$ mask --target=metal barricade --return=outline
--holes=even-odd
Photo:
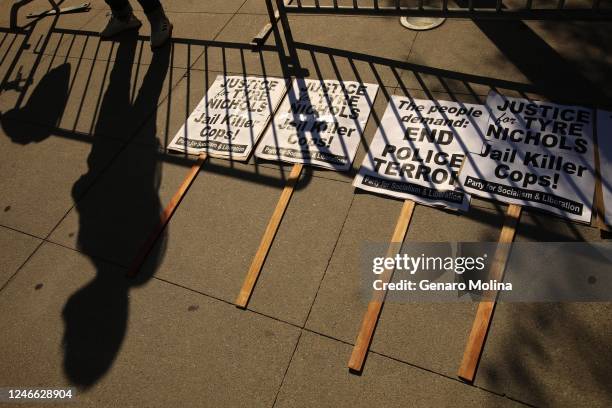
[[[292,0],[288,2],[276,1],[282,13],[372,15],[458,18],[487,19],[551,20],[606,20],[612,18],[612,2],[603,0],[452,0]]]
[[[286,56],[286,74],[299,74],[299,63],[289,21],[288,14],[365,15],[382,16],[430,17],[447,18],[466,18],[476,20],[579,20],[594,21],[612,20],[612,0],[266,0],[270,23],[254,38],[252,45],[256,47],[264,43],[268,34],[276,29],[277,22],[282,27],[287,51],[282,53]],[[276,13],[272,3],[276,3]]]

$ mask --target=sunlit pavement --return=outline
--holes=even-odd
[[[175,33],[171,44],[154,53],[149,49],[147,25],[114,41],[101,41],[97,34],[107,19],[104,1],[94,0],[90,12],[43,18],[22,31],[9,30],[10,1],[0,1],[0,123],[0,353],[0,387],[76,388],[76,406],[216,407],[357,406],[611,406],[611,304],[500,304],[497,308],[475,382],[470,386],[455,377],[476,309],[476,304],[385,304],[362,376],[349,373],[347,363],[366,305],[360,291],[359,255],[364,241],[388,242],[402,202],[355,191],[350,182],[365,153],[363,142],[349,174],[310,168],[302,174],[246,311],[233,304],[291,167],[252,159],[247,164],[214,159],[207,161],[136,279],[125,279],[126,271],[196,158],[167,153],[164,149],[219,73],[282,76],[284,70],[272,36],[258,52],[248,44],[269,20],[263,0],[163,1]],[[612,67],[610,23],[514,22],[478,22],[450,19],[435,30],[416,33],[403,28],[396,17],[294,16],[290,18],[301,64],[309,78],[353,80],[376,83],[381,87],[365,132],[365,142],[370,141],[391,94],[481,103],[492,88],[511,96],[528,96],[610,108]],[[408,241],[497,241],[506,207],[474,198],[469,213],[458,215],[418,205],[407,236]],[[607,238],[596,228],[571,223],[527,209],[518,227],[517,241],[598,241]],[[48,5],[37,0],[20,8],[18,23],[27,24],[24,14]]]

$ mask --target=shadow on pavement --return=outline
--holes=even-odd
[[[0,115],[0,120],[3,129],[13,142],[23,144],[42,141],[51,135],[51,128],[34,126],[26,128],[28,122],[37,121],[58,126],[65,109],[68,98],[68,94],[70,75],[70,64],[65,63],[50,70],[37,85],[24,107],[12,109]],[[49,103],[50,99],[54,103]]]
[[[135,102],[129,102],[137,43],[144,38],[134,35],[121,38],[110,76],[110,84],[102,99],[100,112],[91,139],[70,130],[54,129],[53,133],[64,137],[81,139],[92,143],[88,161],[89,171],[74,184],[73,193],[79,218],[78,248],[90,257],[97,270],[95,278],[68,299],[63,312],[65,325],[64,344],[64,370],[71,382],[84,388],[91,387],[109,370],[117,356],[126,333],[129,310],[129,290],[150,280],[164,253],[164,245],[155,245],[145,264],[149,269],[141,270],[137,280],[129,280],[111,269],[96,255],[106,253],[124,253],[126,246],[137,246],[146,239],[147,230],[141,227],[155,225],[163,208],[159,196],[161,161],[189,166],[192,162],[182,157],[161,154],[155,117],[165,77],[169,68],[171,46],[154,53]],[[397,90],[407,95],[415,92],[404,80],[402,73],[408,71],[414,74],[427,97],[436,98],[422,77],[434,77],[443,87],[450,82],[463,84],[465,91],[461,93],[447,87],[443,90],[454,100],[483,102],[482,93],[472,92],[473,84],[522,94],[537,93],[550,98],[606,106],[610,105],[609,97],[594,83],[586,78],[534,32],[522,23],[478,22],[480,29],[532,83],[526,84],[447,70],[334,48],[296,42],[295,48],[310,54],[316,78],[325,75],[320,71],[321,62],[330,60],[354,67],[354,77],[361,77],[354,63],[364,61],[385,94],[385,84],[376,71],[382,67],[391,70],[397,80]],[[44,115],[41,119],[51,127],[56,127],[66,108],[71,71],[68,63],[51,70],[38,84],[25,106],[7,111],[0,118],[3,128],[15,143],[42,142],[51,132],[30,133],[24,130],[32,115]],[[153,112],[141,141],[145,147],[134,149],[124,146],[120,154],[122,167],[121,176],[111,178],[109,187],[81,200],[95,180],[108,166],[104,134],[113,134],[117,140],[129,141],[133,134],[121,134],[124,121],[143,121],[149,112]],[[582,331],[588,342],[576,345],[602,386],[612,370],[609,363],[589,354],[589,347],[594,347],[596,334],[573,316],[567,316],[561,311],[558,315],[569,323],[554,336],[571,336],[577,331]],[[554,232],[549,217],[535,217],[521,228],[520,233],[533,239],[585,240],[580,229],[570,223],[556,222]],[[517,320],[515,334],[508,341],[519,345],[508,349],[504,358],[517,362],[517,350],[530,348],[545,357],[545,346],[529,339],[530,334]],[[484,224],[496,224],[503,215],[505,206],[494,204],[495,216],[476,207],[464,216]],[[192,44],[210,48],[247,50],[249,45],[176,38],[172,44]],[[205,165],[205,170],[260,183],[263,178],[212,163]],[[306,73],[295,60],[294,71],[287,71],[283,54],[280,64],[286,76],[296,72]],[[95,36],[95,33],[73,30],[55,30],[63,35]],[[530,370],[514,367],[510,374],[518,378],[529,378]],[[522,317],[542,320],[541,311],[526,309]],[[493,381],[502,374],[485,370],[483,374]],[[262,51],[281,54],[277,47],[263,46]],[[544,391],[530,385],[529,392],[544,396]],[[279,179],[262,181],[282,188]],[[371,116],[375,125],[381,121],[374,109]],[[336,68],[334,79],[343,80]],[[313,172],[310,168],[306,173],[309,180]],[[367,151],[367,139],[362,142]],[[249,70],[243,66],[243,74]],[[300,183],[302,189],[308,183]]]
[[[144,283],[154,274],[154,266],[141,270],[137,280],[128,280],[123,273],[119,274],[98,258],[91,256],[91,261],[96,265],[97,273],[93,280],[70,297],[65,306],[63,316],[65,324],[64,345],[64,366],[66,374],[74,384],[84,387],[92,386],[111,366],[124,339],[129,311],[128,295],[130,288]],[[160,179],[157,149],[123,150],[124,154],[138,153],[124,158],[131,165],[123,169],[123,176],[112,180],[113,186],[94,199],[78,200],[76,206],[79,217],[78,248],[85,254],[97,254],[108,251],[120,253],[129,242],[141,242],[143,237],[141,225],[154,224],[159,219],[162,208],[158,194]],[[97,129],[113,129],[121,133],[122,121],[130,118],[131,112],[146,111],[155,112],[168,67],[170,47],[164,47],[155,53],[134,103],[130,103],[131,74],[137,41],[136,35],[121,39],[117,53],[117,59],[111,72],[109,86],[104,96],[88,161],[89,171],[76,182],[72,190],[75,199],[83,195],[83,189],[92,184],[89,179],[100,173],[99,167],[107,165],[104,143],[104,139],[97,134]],[[152,260],[148,265],[157,265],[156,261],[163,256],[163,246],[157,245],[149,255]],[[147,139],[156,140],[156,135],[153,128]],[[117,224],[117,219],[124,221]]]

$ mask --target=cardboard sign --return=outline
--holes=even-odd
[[[353,161],[378,90],[378,85],[347,81],[325,80],[300,80],[293,81],[292,88],[279,108],[261,142],[256,149],[256,156],[263,159],[308,164],[341,171],[348,170]]]
[[[597,133],[599,152],[599,158],[604,207],[604,221],[606,225],[612,225],[612,137],[612,112],[602,110],[598,110],[597,115]]]
[[[394,95],[390,101],[369,149],[369,153],[365,158],[353,183],[355,187],[369,191],[404,199],[410,199],[422,204],[458,210],[468,211],[470,196],[455,186],[468,146],[482,145],[477,122],[487,115],[484,106],[443,101],[418,100]]]
[[[284,79],[274,78],[231,76],[225,76],[219,75],[206,94],[170,143],[167,149],[195,154],[206,153],[210,156],[242,161],[247,159],[283,95],[286,85]]]
[[[492,92],[487,99],[487,108],[491,114],[488,122],[482,130],[486,141],[483,145],[480,154],[474,154],[467,160],[460,174],[460,183],[466,192],[503,202],[538,208],[569,219],[586,223],[590,223],[595,183],[594,172],[593,126],[593,110],[575,106],[568,106],[517,98],[504,97]]]

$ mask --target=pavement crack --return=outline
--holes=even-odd
[[[308,321],[313,308],[318,296],[319,292],[328,270],[343,232],[344,228],[349,216],[356,195],[352,194],[350,203],[346,211],[345,217],[340,228],[335,242],[328,258],[325,269],[319,282],[316,290],[315,295],[311,303],[305,320],[302,329],[304,329]]]
[[[297,339],[296,344],[290,358],[284,373],[280,384],[275,396],[274,400],[272,404],[272,408],[275,407],[277,401],[280,394],[280,392],[285,382],[286,377],[295,355],[302,335],[304,330],[300,330],[299,335]]]
[[[29,261],[38,251],[45,241],[43,239],[37,246],[34,250],[17,269],[0,288],[0,294],[10,283]]]

